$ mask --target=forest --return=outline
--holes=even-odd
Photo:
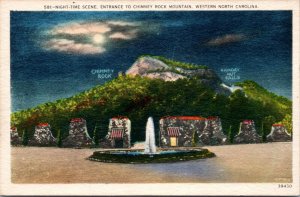
[[[33,135],[35,125],[42,122],[46,122],[50,124],[54,135],[62,139],[68,135],[68,130],[70,119],[75,118],[86,118],[88,131],[90,135],[98,138],[104,137],[108,130],[108,122],[110,118],[117,116],[126,116],[131,120],[132,128],[132,142],[140,141],[144,140],[146,120],[151,115],[154,119],[157,136],[159,128],[159,119],[164,116],[200,116],[204,117],[213,116],[220,116],[224,132],[231,140],[238,132],[240,122],[245,119],[251,119],[255,121],[257,131],[265,138],[270,131],[273,123],[282,123],[287,127],[289,132],[292,132],[291,123],[292,102],[284,97],[278,96],[268,91],[253,81],[246,81],[235,84],[243,88],[243,90],[237,90],[229,96],[215,93],[211,88],[203,84],[196,78],[187,78],[174,81],[164,81],[160,79],[151,79],[146,77],[121,75],[116,78],[103,84],[68,98],[61,99],[54,102],[45,103],[33,108],[12,113],[11,118],[11,127],[17,127],[20,135],[25,132],[28,137]]]

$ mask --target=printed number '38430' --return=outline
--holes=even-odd
[[[280,184],[279,183],[278,188],[292,188],[292,184]]]

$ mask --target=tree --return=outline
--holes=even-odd
[[[272,125],[273,124],[274,124],[276,120],[274,116],[269,115],[269,116],[264,117],[261,124],[261,135],[264,143],[266,141],[266,137],[270,132]]]
[[[199,142],[199,138],[198,134],[196,130],[193,131],[193,136],[192,141],[193,139],[192,144],[192,146],[197,146],[197,145]]]
[[[284,125],[288,132],[288,133],[292,134],[292,115],[290,114],[286,114],[283,120],[279,122],[279,123]]]
[[[265,142],[266,141],[266,137],[265,133],[266,133],[264,130],[264,123],[262,120],[261,125],[261,127],[260,132],[262,137],[262,141]]]
[[[58,147],[62,147],[62,142],[63,132],[59,129],[57,133],[57,145]]]
[[[229,129],[227,134],[228,142],[233,143],[233,138],[234,138],[232,134],[232,126],[230,125]]]
[[[22,136],[22,145],[27,146],[29,141],[29,135],[27,130],[24,130]]]
[[[96,125],[93,132],[93,140],[95,144],[95,146],[99,146],[99,137],[98,126]]]
[[[251,115],[249,112],[249,101],[245,95],[241,90],[236,90],[235,92],[230,95],[228,104],[227,106],[228,110],[226,114],[226,120],[224,120],[225,123],[225,121],[229,122],[226,124],[230,125],[230,133],[231,131],[230,137],[231,143],[233,139],[233,138],[239,131],[239,124],[242,120],[250,118],[249,115]]]

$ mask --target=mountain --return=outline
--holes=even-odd
[[[162,79],[165,81],[174,81],[178,79],[196,77],[203,78],[208,80],[213,79],[220,81],[219,77],[215,74],[213,70],[209,69],[207,66],[203,66],[174,61],[160,56],[156,56],[144,55],[137,59],[137,60],[125,73],[133,76],[138,75],[145,77]]]
[[[250,80],[247,80],[242,82],[238,82],[235,84],[237,87],[241,87],[243,91],[249,98],[260,102],[267,103],[273,107],[275,107],[282,110],[279,113],[283,114],[292,113],[292,102],[288,99],[282,96],[279,96],[271,92],[261,86],[255,82]]]
[[[214,71],[205,66],[199,66],[178,62],[161,57],[146,57],[144,56],[139,58],[126,73],[126,75],[120,75],[116,78],[103,84],[68,98],[58,100],[54,102],[45,103],[36,107],[21,111],[12,113],[11,118],[11,125],[17,127],[19,132],[26,130],[32,135],[34,130],[34,126],[40,122],[46,122],[50,124],[55,135],[61,131],[65,136],[68,135],[68,127],[70,119],[78,117],[86,119],[87,122],[88,132],[92,135],[95,126],[99,127],[102,137],[106,134],[109,118],[120,115],[129,117],[132,123],[132,142],[144,140],[144,132],[147,119],[150,115],[154,118],[156,131],[160,130],[158,124],[160,117],[171,115],[196,115],[205,117],[212,116],[218,116],[221,118],[224,131],[230,133],[231,137],[237,133],[240,121],[247,119],[251,119],[255,121],[258,130],[264,134],[270,133],[270,124],[281,121],[287,116],[291,114],[292,102],[285,98],[281,97],[269,92],[258,84],[252,81],[241,82],[237,84],[240,88],[235,87],[233,92],[229,91],[230,87],[224,85]],[[220,93],[220,88],[227,89],[227,94]]]
[[[175,81],[179,79],[192,78],[196,78],[202,83],[212,88],[218,93],[230,95],[230,91],[228,87],[224,86],[222,81],[216,73],[211,69],[207,66],[203,65],[198,65],[181,62],[165,58],[166,57],[159,56],[143,55],[137,59],[133,65],[126,71],[126,75],[147,77],[153,79],[161,79],[165,81]]]

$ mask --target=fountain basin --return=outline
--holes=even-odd
[[[118,150],[114,151],[95,151],[88,159],[92,161],[104,162],[109,163],[129,163],[133,164],[150,163],[166,163],[184,161],[194,160],[199,159],[210,158],[215,156],[215,154],[211,152],[207,149],[187,149],[185,150],[164,150],[151,154],[147,154],[142,151],[136,150],[126,150],[122,151]]]

